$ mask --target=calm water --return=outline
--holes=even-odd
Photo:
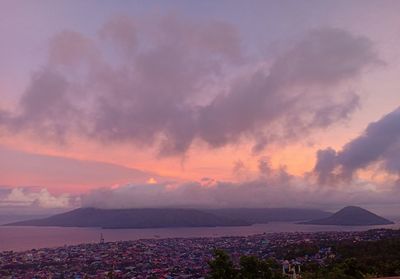
[[[306,225],[279,222],[272,222],[267,224],[261,224],[243,227],[226,227],[204,228],[174,228],[152,229],[124,229],[106,230],[98,228],[71,228],[49,227],[0,227],[0,251],[10,250],[21,251],[34,248],[55,247],[74,244],[98,242],[102,233],[106,241],[133,240],[149,238],[199,237],[239,236],[276,232],[307,232],[330,231],[355,231],[368,230],[377,226],[367,227],[354,227]],[[394,228],[400,228],[400,224],[396,223],[395,225],[379,226],[377,227]]]

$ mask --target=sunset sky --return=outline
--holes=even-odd
[[[0,210],[7,212],[40,212],[53,209],[67,209],[82,206],[115,207],[308,207],[333,210],[349,204],[363,206],[388,214],[400,209],[400,47],[400,2],[395,0],[309,1],[304,0],[248,1],[51,1],[0,0]]]

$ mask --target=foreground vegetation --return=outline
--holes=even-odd
[[[308,262],[301,267],[303,271],[301,274],[303,279],[358,279],[395,276],[400,276],[400,237],[386,240],[358,242],[346,241],[329,244],[336,256],[323,264],[318,264],[314,262]],[[232,279],[236,278],[245,279],[278,279],[282,278],[281,269],[280,265],[274,260],[262,260],[252,256],[242,256],[238,264],[234,264],[228,254],[220,250],[216,250],[214,258],[209,264],[210,269],[209,278],[218,279]],[[286,252],[284,256],[293,258],[305,255],[320,248],[316,245],[309,246],[285,247]]]
[[[342,242],[332,246],[334,251],[338,255],[337,258],[328,263],[325,267],[321,267],[314,264],[305,265],[305,273],[303,274],[303,278],[318,279],[322,278],[333,279],[351,279],[372,278],[377,277],[396,276],[400,275],[400,238],[355,243],[347,241]]]
[[[216,250],[214,255],[214,259],[209,262],[210,270],[209,278],[218,279],[256,279],[260,278],[271,279],[279,279],[283,278],[278,264],[275,260],[261,260],[254,256],[242,256],[240,259],[239,265],[240,266],[236,267],[228,254],[221,250]]]

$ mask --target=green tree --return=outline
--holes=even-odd
[[[271,259],[265,260],[261,260],[254,256],[243,256],[240,258],[239,267],[238,269],[235,268],[233,263],[231,259],[227,253],[221,250],[215,250],[214,255],[214,259],[209,262],[210,269],[209,278],[216,279],[281,279],[282,275],[280,271],[279,266],[275,260]]]
[[[242,256],[240,259],[240,278],[244,278],[251,279],[261,278],[259,272],[260,267],[260,263],[259,259],[253,256]]]
[[[349,276],[349,278],[360,279],[364,278],[364,276],[361,270],[360,264],[358,262],[355,258],[347,258],[342,265],[343,273],[347,276]]]
[[[232,279],[237,278],[238,274],[238,272],[234,267],[232,260],[226,252],[222,250],[216,249],[214,252],[214,259],[208,262],[210,269],[210,271],[209,278],[216,279]]]
[[[271,279],[273,278],[273,274],[271,268],[271,266],[265,261],[260,260],[254,256],[242,256],[240,259],[240,267],[239,278],[248,279]]]

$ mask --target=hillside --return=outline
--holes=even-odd
[[[219,216],[230,218],[237,218],[254,224],[258,223],[259,224],[271,222],[288,222],[309,220],[316,219],[324,218],[332,215],[332,213],[320,210],[314,209],[285,208],[226,208],[224,209],[215,209],[207,210],[207,212],[212,213]]]
[[[115,228],[151,228],[174,227],[204,227],[227,226],[242,226],[254,224],[259,224],[271,222],[290,222],[324,218],[333,214],[324,211],[313,209],[273,208],[239,208],[198,210],[192,209],[163,209],[159,208],[147,209],[109,209],[81,208],[46,218],[24,221],[15,222],[6,225],[21,226],[49,226],[72,227],[92,227]]]
[[[191,209],[108,209],[86,208],[81,208],[64,213],[55,215],[47,218],[12,223],[6,225],[19,226],[48,226],[71,227],[91,227],[114,228],[152,228],[175,227],[204,227],[227,226],[241,226],[250,225],[250,223],[245,221],[219,216],[209,213]]]
[[[359,207],[353,206],[349,206],[340,210],[331,216],[324,218],[312,220],[307,222],[303,222],[302,224],[327,225],[357,226],[382,225],[393,224],[393,222],[377,215],[369,211]]]

